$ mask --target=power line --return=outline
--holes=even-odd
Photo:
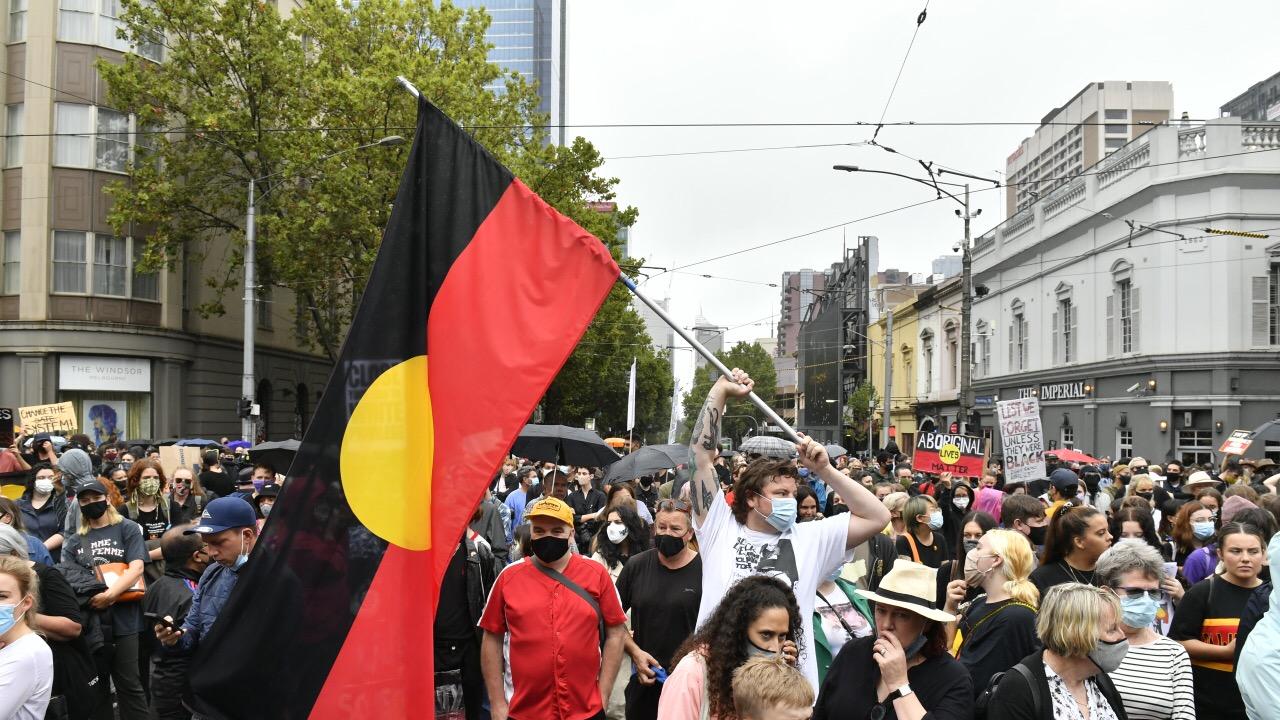
[[[879,120],[874,131],[871,141],[875,141],[884,125],[884,120],[899,83],[906,64],[913,48],[920,29],[926,19],[929,0],[926,0],[924,7],[917,17],[916,25],[909,43],[886,101]]]
[[[853,147],[869,145],[867,141],[799,145],[775,146],[678,152],[605,157],[604,160],[609,161],[635,159],[698,156],[768,151],[842,147]]]

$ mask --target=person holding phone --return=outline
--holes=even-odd
[[[841,718],[874,718],[880,720],[929,716],[935,720],[967,719],[972,716],[973,694],[971,676],[964,666],[947,653],[945,624],[954,621],[956,616],[938,609],[937,570],[908,560],[899,559],[874,592],[860,589],[855,592],[874,603],[876,634],[847,643],[833,662],[823,682],[813,714],[813,720]]]
[[[159,544],[165,563],[165,575],[149,585],[142,602],[144,615],[152,626],[159,624],[169,631],[178,631],[190,609],[194,594],[203,573],[211,561],[201,535],[185,533],[196,524],[192,522],[174,527],[164,533]],[[150,677],[150,695],[151,707],[158,720],[187,720],[191,715],[182,704],[185,699],[190,705],[190,690],[188,674],[190,657],[162,652],[157,648],[152,657],[153,664]]]
[[[802,638],[801,629],[808,620],[802,614],[795,595],[784,582],[770,576],[752,575],[742,579],[732,586],[701,628],[680,646],[672,660],[673,668],[664,684],[658,706],[657,717],[667,720],[694,720],[733,717],[735,713],[731,680],[736,670],[754,657],[783,658],[794,667],[798,657],[796,638]]]

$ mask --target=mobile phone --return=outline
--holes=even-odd
[[[164,616],[149,612],[143,612],[144,616],[152,622],[152,624],[158,624],[163,626],[170,630],[179,630],[178,626],[175,622]]]

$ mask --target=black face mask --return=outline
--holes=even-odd
[[[844,504],[834,504],[832,508],[832,514],[839,514],[848,512],[848,506]]]
[[[667,535],[657,535],[655,538],[655,546],[662,557],[671,558],[679,554],[684,550],[686,545],[684,539],[675,536]]]
[[[1167,482],[1174,484],[1178,483],[1180,479],[1181,473],[1179,472],[1168,472],[1165,476]]]
[[[108,506],[106,499],[88,503],[80,506],[82,515],[91,520],[95,520],[101,517],[106,513]]]
[[[554,536],[544,536],[531,541],[531,547],[536,557],[544,563],[551,564],[561,559],[569,550],[568,539]]]
[[[1038,546],[1043,545],[1045,541],[1048,527],[1046,525],[1037,527],[1033,526],[1029,526],[1029,539],[1032,544]]]

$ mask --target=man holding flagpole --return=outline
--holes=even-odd
[[[703,559],[703,590],[697,624],[705,622],[734,583],[748,575],[765,574],[780,578],[794,590],[802,618],[811,618],[818,585],[843,567],[846,552],[882,530],[890,522],[889,513],[870,491],[833,467],[823,446],[802,434],[796,446],[800,464],[839,493],[849,507],[849,513],[797,525],[797,482],[792,461],[763,458],[752,463],[735,484],[732,508],[726,503],[713,466],[719,453],[720,422],[728,399],[747,396],[755,385],[747,373],[735,368],[712,387],[695,423],[691,437],[691,459],[694,469],[690,491],[694,527]],[[793,638],[800,649],[798,664],[817,692],[818,686],[817,666],[812,643],[804,638]]]

